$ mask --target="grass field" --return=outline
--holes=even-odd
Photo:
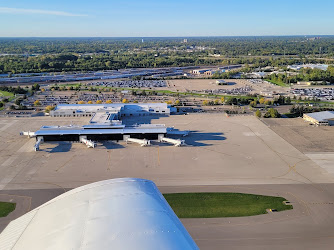
[[[15,203],[1,202],[0,203],[0,217],[5,217],[10,213],[15,210],[16,205]]]
[[[289,85],[288,84],[277,81],[269,80],[265,80],[279,86],[284,87],[289,87]]]
[[[144,91],[148,92],[153,91],[157,93],[160,93],[168,95],[190,96],[199,97],[210,98],[215,99],[213,98],[219,99],[222,97],[226,98],[230,97],[245,98],[249,98],[249,96],[243,95],[229,95],[217,94],[217,95],[201,93],[185,92],[178,92],[167,90],[161,90],[155,89],[149,90],[149,89],[129,88],[111,87],[106,87],[108,88],[111,90],[124,91],[122,90],[135,91]],[[58,87],[68,87],[73,86],[71,87],[79,86],[79,84],[60,84],[62,85],[58,85]],[[101,90],[107,88],[102,86],[94,86],[95,89]],[[82,89],[79,91],[89,91],[89,89],[85,90],[86,89]]]
[[[5,91],[1,91],[0,89],[0,97],[13,97],[14,95],[15,94]]]
[[[258,215],[267,213],[265,209],[274,209],[278,211],[288,210],[293,208],[292,206],[283,204],[284,198],[280,197],[265,196],[259,195],[235,193],[180,193],[178,194],[165,194],[163,195],[179,218],[207,218],[230,217],[237,217]]]

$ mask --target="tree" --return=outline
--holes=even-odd
[[[266,100],[264,103],[266,106],[270,106],[272,103],[270,100]]]
[[[257,101],[253,100],[255,101],[251,101],[249,105],[254,108],[255,107],[257,106]]]
[[[32,87],[33,92],[34,91],[36,91],[40,90],[40,85],[37,83],[35,83]]]
[[[41,102],[38,100],[37,99],[34,103],[34,106],[41,106]]]
[[[176,100],[174,104],[177,106],[180,105],[180,100]]]
[[[107,104],[111,104],[113,102],[111,100],[107,100],[106,102]]]
[[[217,98],[214,102],[214,105],[219,105],[219,100]]]
[[[79,101],[78,104],[85,104],[85,101]]]
[[[122,100],[122,103],[129,103],[129,100],[125,98]]]
[[[225,101],[225,97],[221,97],[221,102],[224,103]]]
[[[23,100],[24,99],[19,98],[15,100],[15,104],[18,105],[20,105]]]
[[[107,68],[111,68],[112,64],[112,62],[111,61],[107,61],[105,64]]]
[[[208,100],[204,100],[202,103],[203,106],[208,106],[209,105],[209,101]]]
[[[259,111],[261,110],[256,110],[255,115],[256,117],[261,118],[262,116],[261,112]]]
[[[138,103],[138,101],[136,100],[134,100],[133,103]]]
[[[49,112],[55,109],[55,106],[50,106],[50,105],[46,107],[45,110],[46,113],[51,113]]]
[[[281,116],[277,110],[273,108],[271,108],[265,113],[264,117],[267,118],[277,118],[281,117]]]
[[[260,98],[259,102],[260,104],[264,104],[265,103],[265,99],[263,97],[261,98]]]
[[[169,106],[170,105],[172,104],[172,101],[170,100],[166,102]]]
[[[96,103],[97,104],[102,104],[102,101],[101,100],[97,100]]]
[[[88,101],[87,104],[93,104],[93,102],[92,101]]]

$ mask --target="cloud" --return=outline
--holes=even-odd
[[[51,15],[62,16],[75,17],[79,17],[88,16],[86,15],[76,14],[67,12],[59,11],[42,10],[38,9],[28,9],[14,8],[0,7],[0,13],[15,14],[32,14]]]

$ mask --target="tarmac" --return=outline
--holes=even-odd
[[[294,210],[249,217],[209,219],[182,219],[182,221],[201,249],[315,249],[331,249],[334,244],[334,217],[332,213],[334,204],[334,174],[325,167],[319,166],[317,162],[294,147],[253,116],[236,116],[228,117],[223,114],[191,114],[166,117],[152,117],[146,122],[161,123],[182,130],[191,130],[190,136],[182,138],[186,140],[187,146],[178,147],[156,142],[149,148],[122,142],[110,142],[98,143],[98,148],[90,149],[79,143],[46,143],[41,145],[41,151],[33,152],[34,139],[18,135],[20,131],[34,131],[43,125],[51,125],[86,124],[88,118],[56,118],[46,117],[24,118],[0,118],[0,168],[1,172],[0,183],[0,199],[17,198],[17,210],[7,218],[0,219],[0,231],[12,219],[70,189],[101,180],[123,177],[147,178],[154,181],[162,192],[243,192],[286,197],[294,205]]]

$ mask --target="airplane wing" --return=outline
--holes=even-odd
[[[153,182],[148,180],[124,178],[102,181],[76,188],[57,197],[11,222],[0,236],[0,249],[23,250],[69,249],[92,250],[117,249],[155,250],[160,249],[199,249],[180,221]]]

